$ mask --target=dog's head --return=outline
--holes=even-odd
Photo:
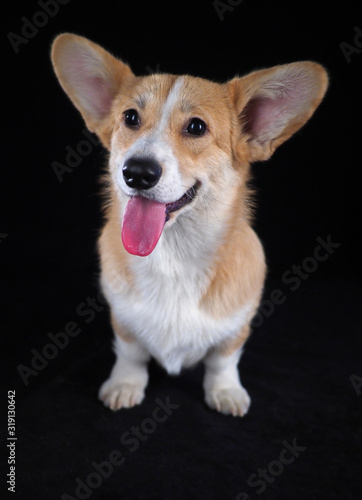
[[[126,250],[137,255],[148,255],[153,251],[164,228],[173,225],[181,215],[195,208],[218,201],[212,211],[220,219],[235,200],[238,189],[246,182],[249,163],[268,159],[277,147],[301,127],[311,116],[324,96],[327,86],[327,74],[321,65],[311,62],[299,62],[254,72],[242,78],[236,78],[222,85],[197,77],[160,74],[138,77],[134,75],[128,65],[115,58],[99,46],[82,37],[65,33],[55,39],[52,50],[52,60],[56,74],[63,88],[82,115],[89,129],[97,134],[110,152],[110,171],[113,184],[121,205],[123,218],[122,237]]]

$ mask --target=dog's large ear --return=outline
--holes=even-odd
[[[114,57],[98,45],[81,36],[65,33],[56,38],[52,46],[51,56],[54,69],[62,87],[82,115],[88,128],[99,135],[102,140],[107,133],[107,118],[110,113],[113,100],[126,80],[134,75],[128,66]]]
[[[326,91],[328,84],[327,73],[321,65],[313,62],[305,61],[273,67],[269,69],[256,71],[242,78],[235,78],[228,83],[233,103],[236,110],[239,122],[239,146],[247,156],[249,162],[268,159],[275,149],[306,123],[320,103]]]

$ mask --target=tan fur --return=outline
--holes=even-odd
[[[243,216],[242,208],[238,206],[240,202],[240,197],[236,197],[230,207],[231,217],[229,223],[229,229],[224,242],[218,250],[214,266],[214,273],[209,286],[201,301],[201,305],[211,314],[217,318],[225,317],[233,313],[241,304],[246,303],[250,300],[254,300],[257,307],[260,296],[260,291],[263,286],[266,269],[263,250],[257,237]]]
[[[133,284],[133,276],[128,264],[128,255],[121,243],[120,232],[120,223],[117,214],[117,209],[119,205],[117,200],[114,196],[107,215],[108,219],[103,229],[98,243],[101,262],[101,267],[110,289],[116,291],[121,284],[126,283],[128,287],[132,288]]]

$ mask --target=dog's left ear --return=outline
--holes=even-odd
[[[272,67],[265,70],[256,71],[242,78],[235,78],[228,83],[234,107],[236,110],[239,122],[239,145],[250,162],[268,159],[277,147],[303,126],[312,115],[320,103],[326,91],[328,84],[328,78],[325,69],[317,63],[306,61]]]
[[[51,58],[56,75],[64,90],[82,115],[88,128],[99,136],[106,146],[109,141],[110,133],[108,129],[110,124],[108,119],[114,99],[130,78],[134,76],[129,66],[114,57],[100,46],[81,36],[65,33],[57,37],[52,45]]]

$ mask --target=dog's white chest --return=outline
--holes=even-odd
[[[133,269],[136,287],[133,292],[126,290],[113,301],[113,310],[121,324],[127,328],[170,373],[178,373],[183,366],[190,366],[203,358],[209,349],[238,331],[246,320],[249,310],[247,306],[238,311],[229,318],[217,319],[200,307],[200,300],[209,283],[209,277],[205,260],[198,262],[193,259],[179,259],[169,253],[169,248],[160,245],[157,254],[151,259],[135,258]]]

